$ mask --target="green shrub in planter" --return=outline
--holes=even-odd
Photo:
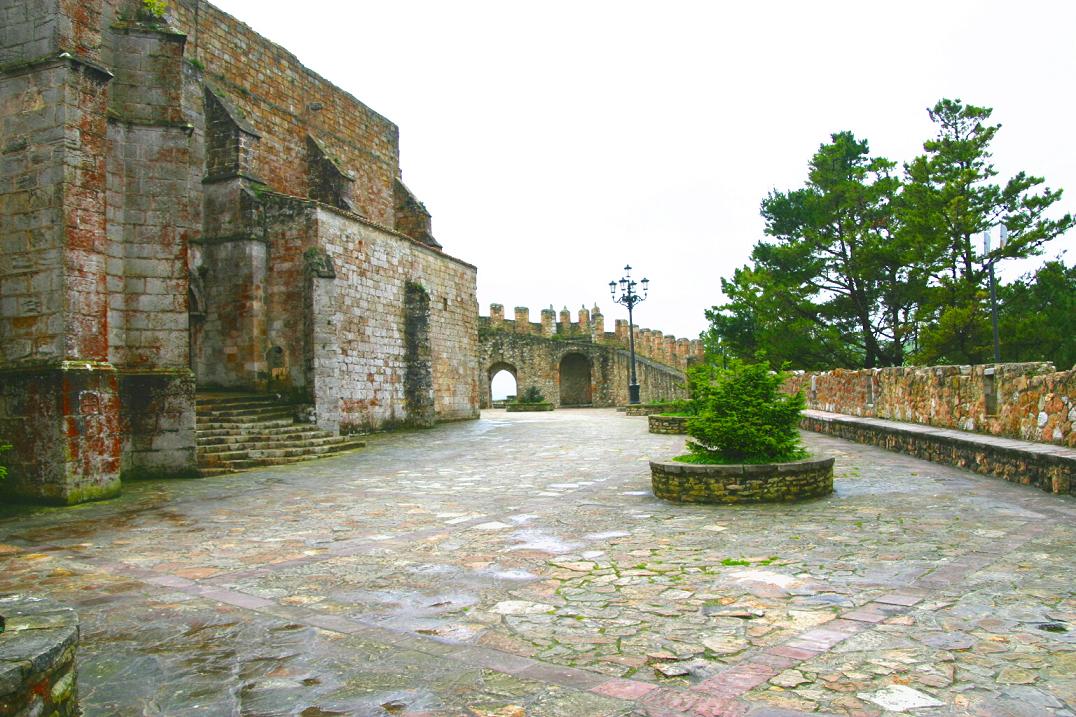
[[[516,403],[527,404],[539,404],[545,402],[544,396],[536,386],[529,386],[517,400]]]
[[[735,360],[725,369],[709,368],[696,374],[693,388],[696,414],[687,420],[687,433],[694,440],[687,443],[690,454],[675,459],[691,463],[773,463],[799,460],[808,457],[798,435],[799,416],[806,404],[802,394],[789,395],[780,391],[787,374],[783,372],[771,372],[766,364],[750,364]]]

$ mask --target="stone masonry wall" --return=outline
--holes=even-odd
[[[1058,372],[1048,362],[967,366],[904,367],[822,372],[797,372],[786,384],[787,391],[803,390],[809,408],[843,414],[883,418],[1067,446],[1076,447],[1076,369]]]
[[[307,134],[311,134],[353,175],[355,212],[385,227],[395,228],[394,183],[399,174],[398,129],[393,123],[304,66],[292,53],[254,32],[249,26],[206,2],[195,0],[171,1],[168,16],[176,28],[188,35],[188,57],[205,66],[207,79],[231,101],[260,135],[260,150],[255,156],[251,169],[254,175],[275,191],[303,197],[311,195],[307,167]],[[373,71],[384,72],[385,67],[376,67]]]
[[[335,270],[333,314],[323,318],[334,326],[339,357],[333,393],[316,392],[318,420],[337,423],[343,432],[409,421],[405,408],[404,379],[407,372],[404,305],[406,282],[415,282],[428,293],[430,301],[429,337],[434,393],[434,413],[437,420],[453,420],[477,417],[479,400],[477,306],[475,299],[477,270],[471,265],[327,207],[317,207],[317,241],[331,259]]]

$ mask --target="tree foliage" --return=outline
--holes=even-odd
[[[687,432],[695,440],[687,443],[691,455],[697,462],[732,463],[782,462],[803,458],[806,454],[800,442],[798,428],[800,414],[806,403],[801,393],[790,395],[780,391],[787,374],[773,371],[764,363],[750,364],[734,359],[727,368],[710,372],[710,380],[698,384],[697,414],[687,419]]]
[[[1001,350],[1003,358],[1010,361],[1050,360],[1062,370],[1076,366],[1076,267],[1066,267],[1060,260],[1047,263],[1034,274],[1002,288],[999,295],[1000,303]]]
[[[868,143],[848,131],[835,133],[811,158],[804,187],[788,191],[772,191],[760,204],[767,238],[754,246],[750,262],[721,283],[727,302],[708,311],[708,342],[737,357],[764,355],[773,365],[789,364],[797,368],[866,367],[901,365],[907,361],[976,363],[991,355],[990,325],[985,300],[985,279],[990,261],[1041,254],[1044,245],[1074,225],[1071,214],[1052,219],[1046,214],[1062,194],[1043,185],[1044,179],[1021,172],[1003,184],[996,183],[989,147],[1001,126],[987,123],[993,110],[944,99],[927,111],[938,129],[935,137],[924,143],[924,154],[904,165],[903,178],[895,171],[896,163],[870,154]],[[1009,241],[985,254],[978,242],[983,232],[1000,224],[1007,228]]]

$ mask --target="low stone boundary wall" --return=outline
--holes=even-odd
[[[1074,494],[1076,487],[1076,450],[1053,445],[996,437],[922,425],[807,410],[801,420],[801,428],[900,452],[935,462],[949,464],[1016,483],[1034,486],[1044,491],[1059,494]]]
[[[0,715],[15,717],[72,717],[78,714],[75,656],[79,635],[77,616],[73,610],[59,606],[49,601],[15,595],[0,598],[0,616],[3,620],[3,630],[0,634]]]
[[[828,495],[833,491],[833,457],[783,463],[752,465],[712,465],[651,461],[652,487],[656,497],[677,502],[706,503],[727,503],[789,502]]]
[[[514,403],[508,403],[505,407],[506,412],[542,412],[555,410],[553,403],[534,403],[530,404]]]
[[[674,404],[636,404],[634,405],[628,405],[625,410],[626,415],[631,416],[648,416],[669,411],[674,409]]]
[[[649,432],[657,434],[686,434],[688,416],[666,416],[658,414],[649,415]]]
[[[809,409],[851,416],[871,417],[993,435],[1026,441],[1047,443],[1076,448],[1076,368],[1058,372],[1050,362],[962,366],[899,367],[855,370],[839,369],[823,372],[793,372],[784,385],[787,392],[803,391]]]

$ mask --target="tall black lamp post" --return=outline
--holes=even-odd
[[[615,302],[625,305],[628,309],[629,317],[630,380],[629,385],[629,404],[635,405],[640,403],[640,390],[637,382],[633,322],[633,307],[647,298],[649,280],[645,277],[638,283],[630,277],[631,266],[627,265],[624,269],[626,275],[618,281],[609,282],[612,297]],[[637,294],[635,289],[640,284],[642,289],[642,295]],[[617,286],[619,282],[620,296],[617,298]]]
[[[994,363],[1001,363],[999,332],[995,266],[1000,257],[984,260],[988,268],[989,290],[990,295],[993,341]],[[988,228],[984,233],[984,255],[989,255],[991,251],[991,235]],[[1008,228],[1004,225],[1000,226],[1000,247],[1004,248],[1008,238]]]

